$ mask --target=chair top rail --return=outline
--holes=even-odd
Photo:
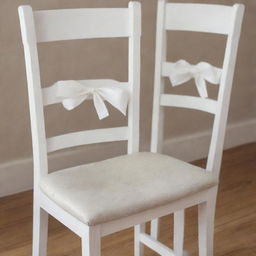
[[[201,4],[168,3],[166,4],[165,23],[165,29],[168,30],[189,31],[222,34],[229,34],[232,28],[232,15],[234,15],[234,9],[232,6]]]
[[[129,92],[131,89],[131,87],[129,83],[127,82],[120,82],[115,80],[109,79],[96,79],[94,80],[78,80],[81,84],[85,84],[92,88],[101,87],[106,87],[109,85],[114,85],[124,89],[127,89]],[[61,103],[63,99],[59,97],[56,96],[58,87],[56,84],[53,84],[53,85],[42,89],[43,105],[46,106],[50,105],[55,104]]]
[[[98,8],[96,9],[93,8],[89,9],[70,9],[52,10],[34,11],[34,16],[36,31],[37,42],[46,42],[66,40],[79,39],[104,38],[119,37],[128,37],[132,35],[132,30],[129,22],[130,10],[129,8]]]
[[[218,101],[211,99],[206,99],[198,97],[181,95],[163,94],[161,95],[160,104],[162,106],[177,107],[198,110],[206,112],[213,114],[216,114],[218,105]]]
[[[128,140],[128,127],[124,126],[125,127],[119,127],[99,129],[82,131],[79,132],[69,133],[48,138],[47,139],[47,149],[48,153],[67,148],[84,145],[99,143],[108,142],[121,141]]]

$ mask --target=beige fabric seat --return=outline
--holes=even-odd
[[[41,188],[45,194],[60,206],[81,221],[89,225],[94,225],[127,216],[158,206],[164,205],[188,195],[216,185],[217,181],[210,173],[200,168],[165,155],[150,153],[137,153],[135,154],[122,156],[90,164],[84,165],[55,172],[48,175],[41,181]]]

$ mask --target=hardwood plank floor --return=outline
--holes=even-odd
[[[256,256],[256,143],[255,143],[228,150],[224,153],[216,215],[215,230],[215,256]],[[26,256],[31,255],[32,205],[32,193],[31,191],[9,196],[0,199],[0,256]],[[80,239],[58,222],[50,217],[48,255],[51,256],[76,256],[81,255],[80,244]],[[129,229],[113,234],[102,239],[102,256],[124,256],[133,255],[133,229]],[[185,249],[189,251],[191,256],[198,255],[197,246],[197,210],[194,206],[186,211],[186,226]],[[172,217],[168,216],[161,219],[161,223],[160,240],[169,246],[172,246]],[[145,256],[158,255],[146,248],[145,252]],[[204,160],[195,162],[200,166],[205,164]]]

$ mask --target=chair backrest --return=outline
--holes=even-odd
[[[231,6],[200,4],[173,3],[169,3],[165,0],[158,0],[157,28],[156,43],[155,71],[154,92],[153,115],[152,125],[151,152],[157,152],[161,151],[163,138],[163,107],[167,106],[194,109],[207,112],[214,115],[214,123],[206,170],[213,171],[218,177],[220,168],[223,148],[226,125],[232,85],[236,59],[240,33],[244,10],[244,6],[239,4]],[[164,78],[169,75],[166,67],[168,63],[166,60],[166,53],[167,43],[166,34],[168,30],[188,31],[214,33],[227,35],[227,40],[225,53],[217,100],[205,98],[181,95],[164,94]]]
[[[32,133],[34,168],[34,175],[35,183],[38,183],[41,176],[48,173],[47,153],[57,150],[70,147],[101,142],[120,141],[128,140],[128,153],[139,151],[139,107],[140,73],[140,47],[141,25],[141,14],[140,3],[136,2],[130,2],[128,8],[66,9],[68,10],[53,10],[33,11],[30,6],[20,6],[19,11],[22,39],[24,47],[28,89]],[[128,76],[128,82],[124,83],[113,81],[120,86],[126,87],[130,94],[128,110],[128,122],[127,126],[83,131],[65,134],[50,138],[46,138],[44,115],[44,106],[61,102],[61,99],[55,97],[56,86],[47,87],[42,89],[39,68],[37,43],[55,41],[76,39],[99,38],[110,38],[112,37],[127,37],[129,41]],[[93,85],[99,83],[108,83],[112,80],[84,80]]]

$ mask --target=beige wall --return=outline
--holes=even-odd
[[[31,141],[27,93],[23,53],[18,22],[17,7],[23,4],[30,4],[35,9],[76,8],[85,7],[120,7],[127,6],[128,0],[36,0],[29,1],[13,0],[0,0],[0,114],[1,118],[0,129],[0,163],[8,162],[17,159],[31,156]],[[47,86],[60,79],[113,78],[123,81],[127,80],[127,41],[122,39],[109,39],[105,40],[81,40],[74,42],[65,42],[40,45],[39,50],[43,86]],[[256,118],[256,4],[255,0],[209,0],[204,2],[226,4],[231,4],[238,2],[246,4],[246,13],[243,28],[230,110],[229,123],[236,123]],[[141,82],[141,144],[143,148],[147,148],[150,141],[150,135],[152,100],[155,34],[156,0],[142,0],[142,59]],[[195,36],[190,33],[171,33],[169,37],[169,46],[168,59],[173,60],[184,58],[192,62],[204,60],[208,61],[215,65],[220,65],[223,55],[224,37],[200,34]],[[91,103],[87,102],[82,106],[71,112],[67,112],[60,106],[49,107],[46,112],[46,119],[47,127],[51,127],[48,133],[50,135],[61,133],[65,130],[71,131],[108,126],[112,124],[118,125],[125,122],[125,118],[119,119],[120,115],[116,110],[111,110],[111,117],[99,122]],[[166,124],[166,138],[179,136],[209,129],[211,125],[211,118],[206,114],[199,114],[193,111],[187,112],[183,110],[172,109],[167,111],[167,116],[169,120]],[[196,91],[192,82],[182,87],[173,89],[169,86],[168,91],[192,93]],[[209,90],[211,95],[215,95],[217,86],[212,85]],[[174,2],[200,2],[188,0]]]

